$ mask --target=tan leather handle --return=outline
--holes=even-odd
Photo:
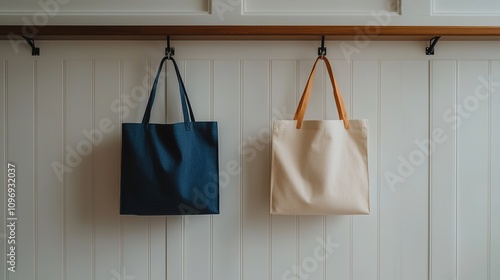
[[[334,98],[336,103],[336,105],[340,120],[343,120],[345,129],[349,129],[348,117],[346,111],[344,102],[336,81],[329,61],[326,56],[318,56],[314,64],[303,93],[294,117],[294,120],[297,120],[297,130],[301,127],[302,123],[310,96],[312,89],[316,67],[319,60],[324,60],[332,85]]]

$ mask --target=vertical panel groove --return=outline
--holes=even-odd
[[[458,181],[459,175],[458,177],[459,164],[458,159],[459,143],[459,139],[458,137],[459,133],[459,129],[458,124],[455,130],[455,139],[456,143],[455,148],[455,160],[456,164],[455,165],[455,248],[456,252],[455,259],[455,276],[458,280],[459,275],[458,274],[458,260],[459,256],[458,235],[458,195],[459,197],[458,191],[458,187],[459,183]],[[455,75],[456,75],[455,80],[455,98],[453,102],[455,109],[458,104],[458,95],[460,90],[459,85],[459,64],[457,60],[455,60],[455,70],[456,68]],[[455,113],[458,114],[458,112]]]
[[[489,95],[490,101],[490,120],[489,131],[491,139],[490,140],[490,151],[495,154],[490,156],[489,175],[490,185],[490,209],[489,207],[490,217],[489,221],[490,227],[490,236],[492,239],[488,247],[490,248],[490,267],[489,272],[490,280],[495,279],[500,277],[500,268],[494,264],[500,260],[500,256],[499,223],[498,218],[499,212],[499,187],[500,177],[494,170],[500,166],[498,157],[499,153],[499,148],[498,144],[499,136],[498,130],[493,130],[494,127],[498,127],[500,116],[499,98],[498,91],[494,96],[493,92],[498,85],[498,70],[499,60],[491,60],[490,81],[490,91]],[[494,142],[496,145],[493,146]]]
[[[120,215],[119,220],[119,272],[120,274],[122,270],[123,272],[124,260],[124,253],[123,255],[124,248],[124,244],[123,227],[122,218]],[[124,84],[123,86],[124,76],[124,71],[123,66],[124,68],[123,60],[119,60],[119,101],[120,108],[122,107],[123,103],[123,92]],[[119,131],[119,135],[121,136],[122,131],[123,115],[121,114],[118,115],[119,121],[118,129]],[[121,137],[119,137],[120,145],[121,148]],[[166,279],[166,274],[165,277]]]
[[[323,240],[327,240],[326,235],[326,216],[324,216],[323,219],[323,230],[322,234],[323,236]],[[327,280],[327,265],[323,265],[323,280]],[[326,248],[323,248],[323,256],[322,256],[324,260],[326,260],[327,254]]]
[[[210,99],[210,120],[214,122],[214,108],[215,104],[214,81],[214,61],[213,59],[209,61],[210,67]],[[214,222],[213,215],[211,215],[210,218],[210,244],[209,248],[210,254],[210,266],[209,264],[210,271],[209,280],[213,280],[214,269],[214,265],[213,261],[214,257],[213,245],[214,237]],[[221,196],[220,193],[220,188],[219,191],[219,197]],[[220,167],[220,162],[219,164],[219,169]]]
[[[148,217],[148,265],[148,270],[147,268],[148,274],[148,280],[151,280],[151,217]]]
[[[244,194],[243,185],[243,156],[241,152],[242,147],[239,147],[240,151],[239,150],[240,164],[242,172],[240,179],[240,280],[243,280],[243,272],[244,268],[243,263],[244,259],[243,258],[243,238],[244,236],[243,231],[244,227],[243,222],[244,211],[243,202],[243,192]],[[243,138],[243,115],[244,117],[243,108],[244,98],[243,94],[244,82],[243,78],[244,76],[244,72],[243,61],[241,60],[239,61],[240,71],[240,93],[239,91],[240,97],[240,127],[239,136],[240,142]]]
[[[296,218],[296,267],[299,267],[300,263],[300,216],[297,215]],[[296,91],[294,96],[295,98],[295,105],[297,108],[298,104],[298,100],[299,100],[298,96],[301,91],[300,86],[300,60],[296,60]],[[297,109],[295,108],[294,112]],[[299,277],[297,274],[297,278]]]
[[[148,267],[147,272],[147,276],[148,280],[151,280],[151,217],[148,217],[148,240],[147,242],[148,246],[148,250],[147,257],[148,255],[147,265]],[[151,60],[148,60],[148,69],[152,69],[151,66]],[[148,79],[150,79],[152,78],[150,74]],[[166,97],[165,100],[167,99]]]
[[[8,157],[7,159],[8,143],[7,145],[8,133],[7,127],[8,121],[8,114],[7,112],[8,108],[7,104],[8,100],[7,101],[8,95],[8,61],[4,60],[3,66],[4,70],[4,81],[3,90],[4,94],[3,99],[3,111],[4,115],[3,117],[4,121],[3,125],[4,129],[4,140],[3,144],[4,152],[4,158],[2,159],[4,163],[7,163]],[[8,279],[7,267],[7,263],[5,261],[2,265],[4,273],[4,279]],[[3,232],[7,233],[7,224],[2,222],[2,228]],[[5,169],[0,171],[4,174],[5,179],[7,174],[6,167]],[[7,215],[7,210],[4,213],[3,221],[6,221]],[[4,197],[5,199],[8,190],[4,187]],[[3,249],[2,253],[6,251],[6,246],[2,246],[4,250]]]
[[[63,173],[62,178],[63,178],[62,187],[63,187],[62,194],[62,204],[63,208],[62,219],[63,231],[62,235],[63,239],[62,241],[63,245],[63,250],[62,254],[63,260],[63,279],[68,280],[67,273],[67,240],[66,233],[67,235],[66,212],[67,208],[66,201],[66,181],[67,181],[65,173]],[[67,91],[66,78],[66,73],[67,67],[66,59],[62,60],[63,65],[62,91],[63,94],[62,99],[62,142],[63,144],[61,148],[62,154],[61,162],[65,162],[64,161],[66,154],[65,150],[66,142],[66,95]]]
[[[38,270],[38,164],[37,166],[38,158],[38,124],[37,119],[38,111],[37,107],[38,95],[38,78],[37,73],[38,67],[37,62],[38,61],[34,60],[33,65],[33,78],[34,76],[33,85],[33,146],[33,175],[34,179],[33,184],[33,193],[34,191],[33,200],[34,233],[33,237],[34,245],[34,271],[34,279],[37,280]]]
[[[322,119],[325,120],[327,119],[326,112],[326,84],[329,80],[327,72],[326,67],[322,67],[323,76],[322,74],[323,80],[321,84],[322,86]],[[321,235],[322,233],[322,240],[326,240],[326,217],[324,214],[322,218],[322,223],[323,229]],[[326,269],[327,265],[325,263],[323,266],[323,280],[326,280]],[[322,256],[325,261],[326,259],[326,248],[323,248],[322,251],[323,255]]]
[[[350,215],[349,220],[349,280],[353,280],[353,217],[354,216]],[[350,74],[350,98],[351,102],[350,111],[352,117],[354,110],[354,103],[353,76],[353,60],[351,59],[349,60]]]
[[[7,129],[8,121],[8,105],[7,107],[8,101],[8,60],[5,60],[5,80],[4,84],[5,102],[5,112],[4,110],[5,116],[5,159],[4,163],[8,161],[8,155],[7,151],[8,147],[8,127]],[[9,275],[7,272],[7,266],[6,261],[3,265],[5,268],[4,273],[5,271],[5,279],[9,280]],[[3,226],[4,228],[4,232],[7,232],[6,222]],[[5,214],[4,220],[6,220],[7,216],[7,214]],[[4,170],[2,170],[2,172],[7,172]],[[7,190],[5,190],[5,195],[7,192]]]
[[[3,163],[7,163],[7,104],[7,60],[3,60],[3,65],[2,65],[4,73],[3,78],[4,81],[2,90],[3,92],[3,101],[2,105],[3,115],[3,126],[4,132],[3,139],[3,151],[4,151],[2,159]],[[2,275],[6,280],[8,275],[7,272],[7,263],[3,262],[1,265],[3,269]],[[2,223],[1,230],[6,233],[7,226],[6,223]],[[0,171],[4,175],[3,178],[7,178],[7,172],[5,167],[4,169]],[[5,199],[7,194],[7,190],[5,187],[3,190],[3,196]],[[7,210],[3,214],[3,221],[6,221],[7,215]],[[2,253],[6,251],[6,245],[1,245]],[[6,242],[3,243],[7,244]]]
[[[95,234],[95,203],[94,198],[95,178],[94,174],[95,158],[95,152],[93,152],[88,156],[90,156],[91,168],[91,179],[90,194],[91,202],[90,200],[92,216],[91,225],[91,239],[90,237],[91,245],[91,263],[90,261],[91,269],[91,274],[92,280],[95,280]],[[92,106],[91,119],[91,131],[95,131],[95,116],[96,114],[95,105],[95,60],[94,58],[91,62],[92,71],[91,86],[91,102]],[[92,137],[91,144],[92,142],[92,149],[95,149],[96,146],[95,137]]]
[[[8,113],[9,109],[7,105],[9,101],[8,76],[8,60],[5,60],[5,144],[6,148],[5,153],[5,162],[9,161],[8,160],[8,155],[7,150],[9,146],[8,143],[8,134],[9,134],[7,125],[9,124]],[[7,267],[5,262],[5,271],[6,279],[10,280],[10,276],[7,272]],[[5,228],[4,232],[7,232],[6,224],[4,224],[4,228]],[[5,214],[5,218],[7,218],[7,214]],[[4,172],[6,171],[1,171]]]
[[[400,225],[400,234],[401,238],[399,248],[400,251],[399,254],[401,257],[401,261],[399,264],[399,269],[400,273],[399,278],[403,278],[403,245],[404,247],[403,240],[403,223],[401,222]],[[403,90],[403,83],[402,81],[399,85],[400,90],[401,94],[401,111],[403,110],[403,102],[404,97]],[[404,61],[400,61],[399,66],[401,75],[401,79],[404,79],[403,66]],[[404,208],[401,204],[401,210],[399,214],[399,220],[403,221],[403,214]],[[401,193],[401,199],[403,200],[404,196],[405,195]],[[403,115],[403,112],[400,114]]]
[[[487,279],[491,280],[491,247],[491,230],[492,226],[491,213],[491,203],[492,199],[491,190],[492,189],[491,184],[492,170],[491,172],[492,160],[492,150],[491,143],[492,135],[491,131],[492,125],[492,97],[491,95],[493,90],[492,85],[492,64],[490,59],[488,62],[488,90],[489,96],[487,100],[488,104],[488,161],[487,190],[487,228],[488,226],[487,233]]]
[[[354,244],[353,243],[354,220],[353,215],[349,215],[349,225],[348,223],[349,230],[349,257],[348,255],[349,261],[349,279],[352,280],[353,275],[352,271],[353,265],[352,253]],[[352,60],[353,59],[349,60],[349,98],[350,110],[349,112],[352,119],[354,115],[354,101],[353,80]]]
[[[382,69],[380,60],[378,60],[378,78],[377,99],[378,97],[377,104],[377,169],[376,167],[377,173],[377,206],[379,209],[377,209],[377,280],[380,280],[380,221],[380,192],[379,190],[381,182],[380,181],[381,176],[380,172],[381,172],[380,168],[381,162],[381,122],[380,124],[381,118],[381,69]]]
[[[181,237],[182,249],[181,256],[182,254],[181,260],[182,258],[181,264],[182,268],[181,272],[181,276],[182,280],[185,280],[186,272],[185,267],[186,269],[185,262],[185,250],[186,244],[185,240],[186,226],[186,217],[182,215]],[[182,69],[181,68],[182,74],[182,78],[185,79],[186,75],[186,62],[185,60],[181,60],[180,62]]]
[[[432,280],[432,272],[431,274],[432,266],[432,252],[431,254],[432,246],[432,202],[432,173],[433,175],[432,169],[433,165],[432,164],[433,153],[429,152],[428,161],[428,257],[427,261],[428,267],[428,271],[427,275],[428,280]],[[428,86],[428,93],[429,97],[428,101],[429,111],[429,120],[428,124],[429,132],[429,139],[432,139],[433,123],[433,93],[434,95],[432,84],[433,86],[433,70],[432,72],[433,61],[429,59],[428,64],[428,77],[429,81]],[[431,151],[431,141],[429,141],[429,145],[428,149]]]
[[[243,280],[244,270],[245,272],[244,261],[244,236],[245,238],[244,231],[245,226],[244,223],[244,197],[243,199],[244,191],[244,185],[245,161],[242,160],[242,164],[241,166],[242,170],[241,183],[241,240],[242,244],[241,255],[242,266],[241,267],[242,271],[241,278]],[[245,61],[241,59],[241,100],[241,110],[240,108],[241,115],[240,119],[241,123],[240,127],[241,127],[240,141],[244,140],[243,139],[244,125],[244,104],[245,100],[244,89],[245,84],[244,75],[244,67]]]
[[[272,97],[273,93],[272,90],[273,82],[272,84],[273,78],[273,73],[272,68],[273,60],[268,60],[269,73],[268,96],[268,106],[269,122],[269,126],[272,130],[272,124],[273,120],[272,115]],[[268,237],[269,241],[268,250],[268,255],[269,259],[268,266],[268,276],[269,280],[272,280],[273,271],[272,244],[273,239],[272,236],[272,224],[273,216],[269,214],[269,225],[268,223],[269,228],[268,232],[269,236]],[[271,148],[268,154],[268,158],[269,166],[271,166],[272,150]],[[271,137],[271,133],[270,135],[269,137]]]
[[[165,252],[165,269],[164,274],[165,272],[164,279],[167,280],[168,280],[168,249],[166,249]],[[166,216],[165,219],[165,244],[168,244],[168,220]]]

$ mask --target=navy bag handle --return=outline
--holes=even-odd
[[[175,70],[177,78],[179,84],[180,96],[182,108],[185,127],[186,130],[190,130],[191,128],[190,122],[195,122],[195,118],[193,112],[186,90],[176,62],[173,57],[164,57],[161,61],[153,84],[147,106],[142,120],[142,124],[145,124],[147,129],[150,119],[151,112],[155,97],[158,81],[161,71],[163,65],[166,60],[172,60]],[[189,114],[187,113],[189,109]]]

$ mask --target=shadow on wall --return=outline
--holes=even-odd
[[[59,179],[64,181],[66,208],[66,216],[76,220],[77,226],[83,229],[91,229],[93,224],[97,227],[106,227],[114,221],[119,224],[119,209],[120,155],[121,143],[117,126],[108,119],[103,119],[100,126],[95,129],[88,130],[82,129],[82,136],[76,145],[65,145],[65,164],[53,163],[53,169]],[[111,134],[104,133],[111,130]]]

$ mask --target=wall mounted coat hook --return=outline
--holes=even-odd
[[[426,55],[434,55],[434,49],[439,40],[440,40],[441,36],[434,36],[430,41],[430,46],[428,47],[426,47]]]
[[[327,53],[327,48],[324,46],[325,36],[322,36],[321,43],[321,47],[318,48],[318,55],[321,56],[325,56]]]
[[[22,36],[26,41],[28,43],[32,50],[32,56],[39,56],[40,54],[40,49],[37,47],[35,47],[35,43],[34,39],[30,38],[26,36]]]
[[[167,48],[165,48],[165,56],[168,58],[166,59],[170,59],[170,57],[174,56],[175,52],[175,48],[170,46],[170,36],[167,36]]]

